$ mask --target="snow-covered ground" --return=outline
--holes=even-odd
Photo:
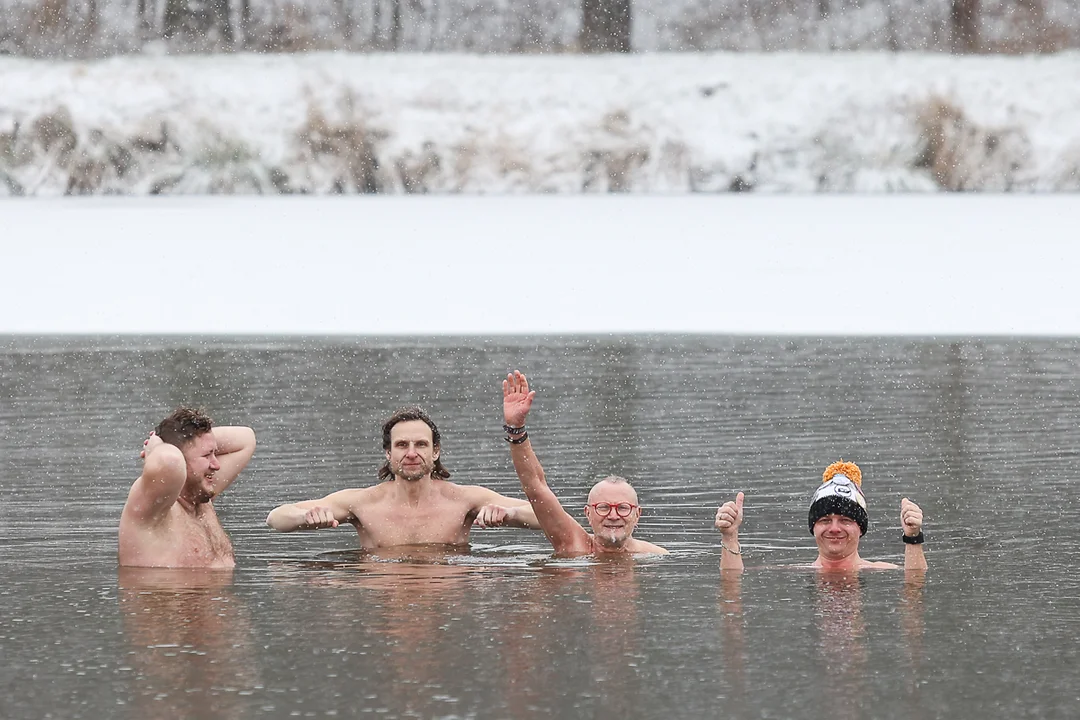
[[[436,334],[676,332],[767,334],[1080,335],[1080,296],[1075,273],[1080,264],[1080,194],[1030,195],[726,196],[238,198],[0,199],[0,267],[4,268],[4,303],[0,304],[0,333],[289,333]]]
[[[724,192],[732,189],[785,192],[969,189],[1050,191],[1080,190],[1080,55],[964,57],[909,54],[708,54],[585,56],[358,55],[340,54],[188,57],[121,57],[99,62],[41,62],[0,57],[0,193],[54,196],[66,193],[330,193],[334,192],[559,193],[626,191],[640,193]]]

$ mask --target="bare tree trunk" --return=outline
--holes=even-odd
[[[350,0],[337,0],[339,22],[341,27],[341,34],[347,50],[351,48],[351,41],[353,36],[354,24],[351,12]]]
[[[140,39],[146,37],[150,32],[152,28],[152,24],[151,20],[148,16],[148,0],[137,0],[137,28],[140,35]]]
[[[973,53],[979,51],[979,0],[951,0],[950,22],[951,26],[952,45],[951,50],[955,54]]]
[[[396,51],[400,49],[401,37],[401,0],[391,0],[391,16],[390,39],[390,45],[391,49]]]
[[[211,23],[220,29],[221,38],[225,45],[231,48],[234,46],[234,33],[230,13],[229,0],[210,0],[210,7]]]
[[[372,5],[372,21],[371,44],[377,49],[383,49],[381,34],[381,8],[382,0],[373,0]]]
[[[165,0],[165,5],[163,19],[162,34],[164,38],[168,39],[176,36],[183,32],[188,14],[187,4],[186,0]]]
[[[238,14],[239,28],[243,47],[250,48],[252,37],[251,14],[251,4],[250,0],[239,0],[240,4]]]
[[[588,53],[613,52],[631,52],[631,29],[632,23],[631,0],[582,0],[582,19],[579,40],[582,51]]]
[[[92,40],[96,37],[99,23],[99,13],[97,0],[87,0],[87,15],[84,30],[84,36],[88,42]]]

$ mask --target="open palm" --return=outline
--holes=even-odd
[[[535,396],[535,391],[530,391],[525,375],[515,370],[503,383],[504,407],[504,423],[516,427],[523,426]]]

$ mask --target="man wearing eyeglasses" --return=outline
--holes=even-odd
[[[642,512],[636,492],[623,477],[610,476],[595,484],[589,494],[585,514],[593,533],[589,533],[564,509],[546,482],[544,472],[532,448],[525,425],[526,418],[535,396],[535,391],[530,391],[526,377],[516,370],[503,383],[505,429],[516,471],[541,527],[558,556],[607,555],[622,553],[643,554],[668,554],[667,550],[657,545],[631,537]]]

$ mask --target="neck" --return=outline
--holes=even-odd
[[[186,495],[182,493],[177,499],[177,501],[185,511],[193,514],[196,513],[200,505],[205,504],[210,499],[202,500]]]
[[[631,538],[627,538],[622,542],[611,542],[597,535],[593,535],[594,554],[599,554],[622,553],[628,551],[627,545],[631,542]]]
[[[429,475],[416,480],[408,480],[396,475],[393,483],[397,495],[406,501],[414,504],[418,502],[422,495],[426,494],[432,487],[434,479]]]

